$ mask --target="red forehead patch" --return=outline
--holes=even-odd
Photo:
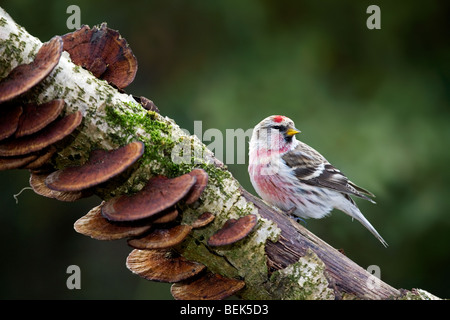
[[[274,116],[273,119],[274,122],[279,123],[283,121],[284,119],[284,117],[282,116],[276,115],[278,116]]]

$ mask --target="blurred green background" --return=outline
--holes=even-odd
[[[339,211],[322,220],[307,220],[307,227],[334,247],[343,248],[348,256],[363,267],[379,265],[382,280],[397,288],[421,288],[441,297],[450,298],[449,264],[450,220],[448,212],[450,207],[450,36],[450,2],[446,1],[258,1],[254,0],[238,1],[61,1],[1,0],[0,5],[21,25],[44,42],[54,35],[68,33],[66,7],[73,3],[81,8],[81,23],[92,26],[105,21],[126,38],[139,62],[139,69],[135,80],[125,91],[152,99],[162,112],[192,133],[194,120],[203,120],[203,131],[210,128],[247,130],[270,114],[284,114],[293,119],[303,132],[298,138],[319,150],[329,161],[348,175],[351,180],[376,194],[377,205],[357,200],[362,211],[389,244],[387,250],[361,225]],[[171,299],[169,285],[149,282],[131,273],[125,266],[125,259],[130,250],[124,241],[102,242],[78,234],[72,229],[73,222],[101,201],[97,198],[85,199],[76,203],[65,203],[41,197],[28,190],[21,193],[18,204],[12,196],[28,185],[28,172],[15,170],[10,172],[0,172],[0,253],[0,299]],[[381,30],[368,30],[366,7],[375,3],[381,7]],[[73,263],[81,268],[81,290],[67,290],[67,267]],[[230,164],[229,168],[246,189],[254,193],[249,181],[246,164]]]

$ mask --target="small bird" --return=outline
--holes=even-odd
[[[253,187],[260,197],[269,204],[298,217],[319,219],[325,217],[335,208],[358,220],[363,225],[387,248],[388,245],[361,212],[351,196],[355,196],[376,203],[369,197],[374,197],[373,194],[350,181],[344,174],[333,166],[318,152],[306,144],[296,139],[295,135],[301,132],[296,128],[293,121],[287,117],[279,115],[273,115],[264,119],[254,128],[249,147],[249,163],[248,170]]]

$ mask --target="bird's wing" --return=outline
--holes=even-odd
[[[282,158],[288,166],[292,168],[296,177],[303,183],[313,186],[323,187],[347,194],[353,195],[375,203],[369,196],[374,197],[373,194],[349,181],[347,177],[332,165],[321,155],[315,150],[304,144],[301,152],[298,148],[284,154]]]

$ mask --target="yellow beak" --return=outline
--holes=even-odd
[[[288,136],[292,136],[301,132],[300,130],[293,128],[289,128],[288,130],[287,128],[286,135]]]

